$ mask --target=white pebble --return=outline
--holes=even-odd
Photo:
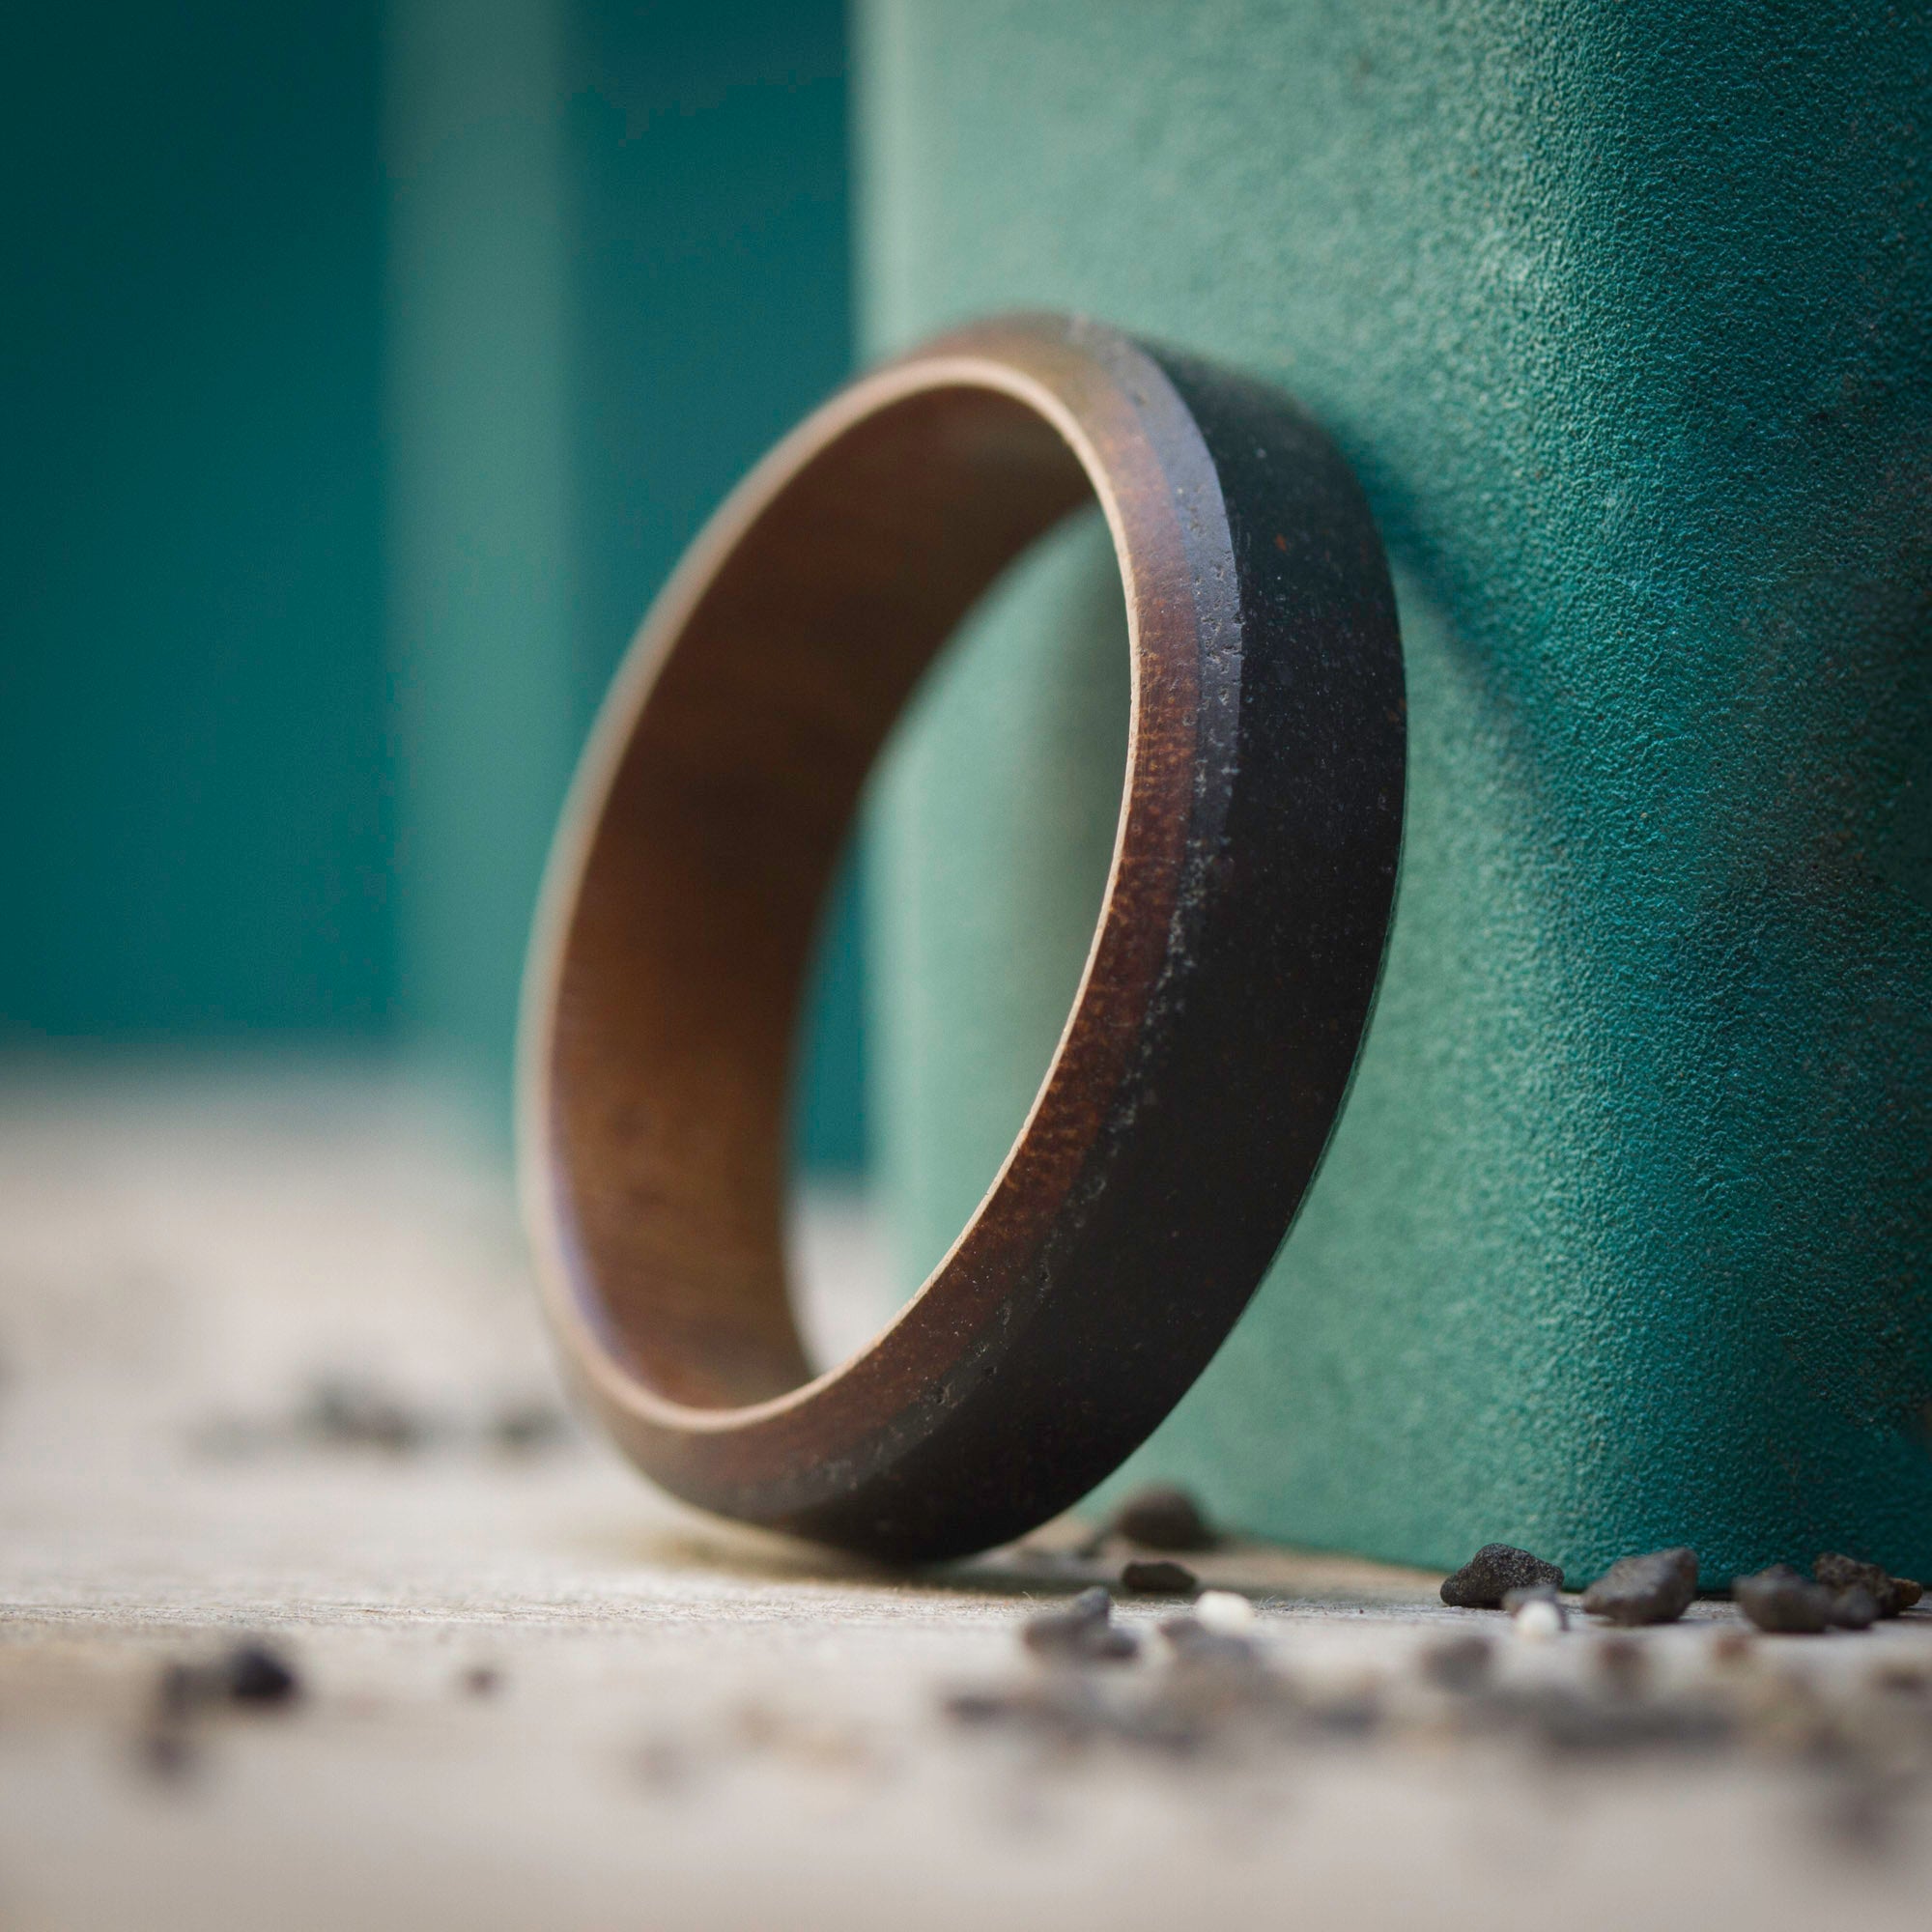
[[[1203,1592],[1193,1605],[1194,1615],[1205,1628],[1218,1634],[1236,1635],[1246,1633],[1258,1620],[1254,1605],[1247,1597],[1232,1591],[1210,1589]]]
[[[1516,1611],[1514,1621],[1517,1634],[1525,1640],[1544,1641],[1560,1634],[1567,1628],[1567,1620],[1561,1606],[1551,1600],[1539,1598],[1525,1603]]]

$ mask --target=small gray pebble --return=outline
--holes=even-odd
[[[1780,1563],[1754,1575],[1736,1577],[1731,1585],[1732,1598],[1745,1616],[1759,1629],[1774,1634],[1819,1634],[1833,1626],[1837,1607],[1833,1591]]]
[[[245,1640],[232,1645],[220,1659],[205,1662],[171,1662],[163,1668],[158,1683],[157,1705],[164,1718],[175,1720],[225,1702],[258,1705],[284,1704],[299,1697],[301,1687],[296,1672],[272,1648],[258,1640]]]
[[[1633,1626],[1669,1622],[1680,1618],[1695,1597],[1698,1578],[1698,1560],[1694,1551],[1683,1546],[1620,1559],[1585,1591],[1582,1602],[1585,1611],[1620,1625]]]
[[[1561,1569],[1522,1549],[1500,1544],[1485,1545],[1473,1557],[1440,1585],[1441,1601],[1456,1607],[1500,1608],[1509,1590],[1544,1583],[1559,1589],[1564,1579]]]
[[[1815,1580],[1837,1592],[1861,1586],[1872,1596],[1880,1617],[1891,1618],[1916,1605],[1923,1596],[1922,1586],[1915,1580],[1891,1576],[1880,1566],[1838,1553],[1820,1554],[1812,1565]]]
[[[1833,1591],[1832,1622],[1834,1627],[1855,1630],[1868,1630],[1880,1617],[1880,1607],[1872,1593],[1861,1585],[1855,1584],[1847,1588]]]
[[[1191,1596],[1199,1589],[1199,1578],[1185,1566],[1170,1559],[1132,1559],[1123,1565],[1120,1579],[1122,1588],[1132,1595]]]
[[[1114,1532],[1144,1548],[1170,1552],[1194,1552],[1211,1548],[1217,1541],[1216,1532],[1190,1493],[1176,1485],[1152,1485],[1137,1491],[1122,1501],[1110,1522]]]
[[[332,1444],[372,1446],[397,1454],[421,1447],[433,1432],[425,1419],[375,1381],[354,1375],[331,1375],[319,1378],[312,1384],[305,1406],[298,1419],[298,1427],[312,1437]]]
[[[1254,1643],[1244,1635],[1212,1630],[1195,1615],[1182,1613],[1164,1618],[1157,1628],[1172,1649],[1177,1660],[1190,1665],[1215,1665],[1247,1669],[1259,1665],[1260,1655]]]
[[[258,1704],[282,1704],[299,1697],[301,1689],[299,1679],[288,1662],[270,1647],[259,1641],[246,1641],[234,1646],[223,1662],[227,1693],[236,1702]]]
[[[1133,1632],[1111,1623],[1111,1598],[1105,1586],[1094,1586],[1078,1595],[1068,1606],[1034,1613],[1021,1627],[1021,1641],[1036,1655],[1055,1662],[1125,1662],[1138,1654],[1139,1642]]]

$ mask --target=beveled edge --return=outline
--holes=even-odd
[[[1119,463],[1105,463],[1085,419],[1064,394],[1067,371],[1056,353],[1073,349],[1085,373],[1099,373],[1102,365],[1076,348],[1082,335],[1097,335],[1133,357],[1146,391],[1137,399],[1108,371],[1121,431],[1138,411],[1166,402],[1173,431],[1196,443],[1195,488],[1218,507],[1220,488],[1205,447],[1158,365],[1125,338],[1082,323],[1014,318],[954,331],[853,381],[778,443],[731,493],[680,560],[628,649],[576,770],[546,867],[522,994],[518,1062],[518,1138],[526,1220],[539,1257],[539,1278],[549,1311],[599,1409],[682,1434],[738,1434],[813,1406],[865,1359],[913,1324],[1004,1189],[1065,1065],[1068,1043],[1082,1024],[1096,958],[1116,913],[1122,855],[1148,756],[1142,742],[1144,652],[1167,639],[1148,639],[1144,611],[1165,618],[1175,608],[1155,575],[1167,558],[1150,556],[1172,532],[1147,527],[1170,507],[1163,493],[1139,507],[1130,528]],[[547,1127],[552,1024],[572,906],[606,798],[664,665],[724,560],[751,536],[762,513],[844,432],[903,397],[946,387],[986,388],[1023,402],[1055,429],[1079,461],[1109,528],[1126,597],[1131,686],[1126,777],[1102,906],[1072,1006],[1020,1131],[969,1222],[916,1293],[863,1350],[778,1398],[734,1408],[704,1408],[669,1401],[637,1380],[584,1320],[579,1286],[581,1264],[570,1256],[547,1163],[531,1158]],[[1193,646],[1196,626],[1189,620],[1175,646]],[[1131,458],[1151,461],[1143,446]]]
[[[1161,1004],[1185,985],[1191,931],[1213,894],[1207,867],[1234,784],[1243,696],[1242,578],[1214,456],[1163,362],[1119,332],[1073,319],[1009,318],[957,331],[855,381],[777,446],[727,499],[672,576],[630,649],[578,771],[546,875],[526,985],[520,1050],[520,1177],[546,1302],[570,1365],[602,1418],[635,1461],[677,1494],[723,1513],[900,1553],[971,1548],[1026,1524],[987,1492],[1014,1452],[997,1444],[1000,1401],[1038,1373],[1018,1354],[1044,1309],[1050,1245],[1063,1261],[1085,1222],[1074,1190],[1104,1177],[1138,1102],[1127,1090]],[[1134,685],[1128,773],[1105,899],[1075,1001],[1021,1132],[971,1221],[918,1293],[873,1341],[845,1362],[770,1400],[716,1409],[672,1401],[642,1383],[586,1319],[587,1282],[550,1142],[553,1015],[579,883],[610,788],[670,651],[718,573],[775,501],[848,431],[905,397],[946,388],[996,390],[1032,410],[1074,453],[1108,522],[1126,592]],[[1399,708],[1401,664],[1385,565],[1358,490],[1318,433],[1297,416],[1323,465],[1332,525],[1361,554],[1340,568],[1346,606],[1351,568],[1367,587],[1371,642],[1389,647]],[[1264,1250],[1245,1228],[1236,1286],[1217,1280],[1191,1322],[1218,1341],[1238,1314],[1300,1199],[1316,1164],[1301,1157]],[[941,1434],[984,1466],[959,1475],[958,1525],[946,1528],[947,1503],[903,1503],[868,1521],[865,1496],[899,1471],[956,1479],[923,1447]],[[1371,977],[1352,1025],[1365,1025],[1385,934],[1400,831],[1401,755],[1393,753],[1395,830]],[[1035,1517],[1070,1501],[1095,1475],[1090,1447],[1065,1456],[1085,1470],[1077,1490],[1026,1474]],[[1083,1304],[1078,1316],[1050,1322],[1052,1359],[1065,1365],[1070,1339],[1104,1311]],[[1111,1452],[1124,1455],[1184,1386],[1155,1371],[1157,1404]],[[1318,1136],[1324,1143],[1343,1094],[1330,1078]],[[992,1386],[1007,1361],[1021,1363],[1003,1390]],[[1176,1341],[1188,1358],[1206,1362],[1197,1340]],[[1317,618],[1346,643],[1350,624]],[[1037,1161],[1041,1141],[1073,1139]]]

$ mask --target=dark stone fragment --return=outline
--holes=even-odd
[[[494,1696],[501,1687],[501,1676],[496,1668],[486,1665],[478,1665],[465,1669],[459,1681],[464,1693],[475,1697]]]
[[[1695,1598],[1698,1577],[1698,1558],[1690,1548],[1679,1547],[1622,1558],[1586,1589],[1582,1601],[1585,1611],[1626,1627],[1675,1621]]]
[[[235,1645],[222,1665],[227,1693],[234,1701],[252,1704],[282,1704],[293,1700],[300,1693],[299,1680],[291,1666],[270,1647],[256,1640]]]
[[[1772,1634],[1818,1634],[1833,1626],[1836,1607],[1833,1592],[1785,1565],[1775,1565],[1755,1575],[1734,1578],[1731,1588],[1732,1598],[1745,1616],[1759,1629]]]
[[[1560,1589],[1563,1579],[1561,1569],[1515,1547],[1492,1543],[1482,1548],[1465,1565],[1445,1579],[1440,1589],[1441,1601],[1456,1607],[1499,1608],[1509,1590],[1544,1583]]]
[[[1111,1599],[1105,1586],[1095,1586],[1081,1593],[1069,1606],[1038,1612],[1027,1619],[1020,1631],[1025,1646],[1042,1659],[1059,1662],[1083,1662],[1128,1661],[1138,1654],[1139,1641],[1133,1633],[1111,1623]]]
[[[372,1446],[397,1454],[419,1447],[431,1432],[424,1422],[398,1400],[373,1382],[357,1377],[339,1375],[321,1378],[312,1385],[305,1410],[299,1419],[306,1431],[321,1441],[347,1446]]]
[[[1922,1596],[1922,1586],[1913,1579],[1894,1577],[1878,1565],[1864,1562],[1840,1553],[1822,1553],[1812,1567],[1815,1579],[1832,1590],[1842,1592],[1859,1586],[1871,1596],[1880,1618],[1895,1617],[1917,1605]]]
[[[261,1706],[285,1704],[299,1695],[300,1686],[294,1670],[266,1644],[252,1640],[236,1644],[220,1659],[204,1662],[171,1662],[162,1669],[156,1688],[156,1737],[178,1734],[184,1725],[207,1712],[235,1703]]]
[[[1170,1552],[1199,1552],[1215,1547],[1217,1533],[1187,1491],[1172,1485],[1155,1485],[1139,1490],[1125,1499],[1115,1513],[1111,1526],[1115,1532],[1144,1548]]]
[[[1470,1633],[1433,1644],[1422,1653],[1421,1669],[1426,1679],[1439,1688],[1458,1692],[1472,1691],[1488,1680],[1493,1664],[1493,1646],[1490,1636]]]
[[[1852,1630],[1866,1630],[1880,1618],[1879,1606],[1871,1592],[1857,1584],[1848,1588],[1833,1591],[1831,1621],[1834,1627]]]
[[[1248,1638],[1235,1634],[1211,1630],[1191,1614],[1179,1614],[1164,1618],[1157,1627],[1172,1648],[1178,1660],[1185,1664],[1250,1669],[1260,1667],[1260,1652]]]
[[[1833,1590],[1843,1590],[1856,1584],[1864,1586],[1876,1599],[1889,1577],[1881,1566],[1860,1560],[1837,1551],[1819,1554],[1813,1565],[1813,1577],[1817,1581]]]
[[[1120,1580],[1122,1588],[1132,1594],[1161,1596],[1191,1596],[1199,1589],[1196,1575],[1183,1565],[1170,1559],[1131,1559],[1122,1568]]]

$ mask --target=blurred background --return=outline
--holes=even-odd
[[[11,941],[0,955],[0,1048],[40,1067],[166,1049],[395,1055],[439,1075],[503,1147],[519,964],[544,851],[576,752],[624,643],[680,550],[748,464],[845,374],[852,356],[845,22],[838,0],[706,8],[602,0],[182,0],[165,8],[84,0],[13,20],[0,137],[13,192],[11,269],[0,288],[0,436],[8,452],[0,561],[8,590],[0,732],[0,893]],[[798,1116],[801,1152],[824,1176],[856,1172],[866,1149],[856,878],[831,912]]]

